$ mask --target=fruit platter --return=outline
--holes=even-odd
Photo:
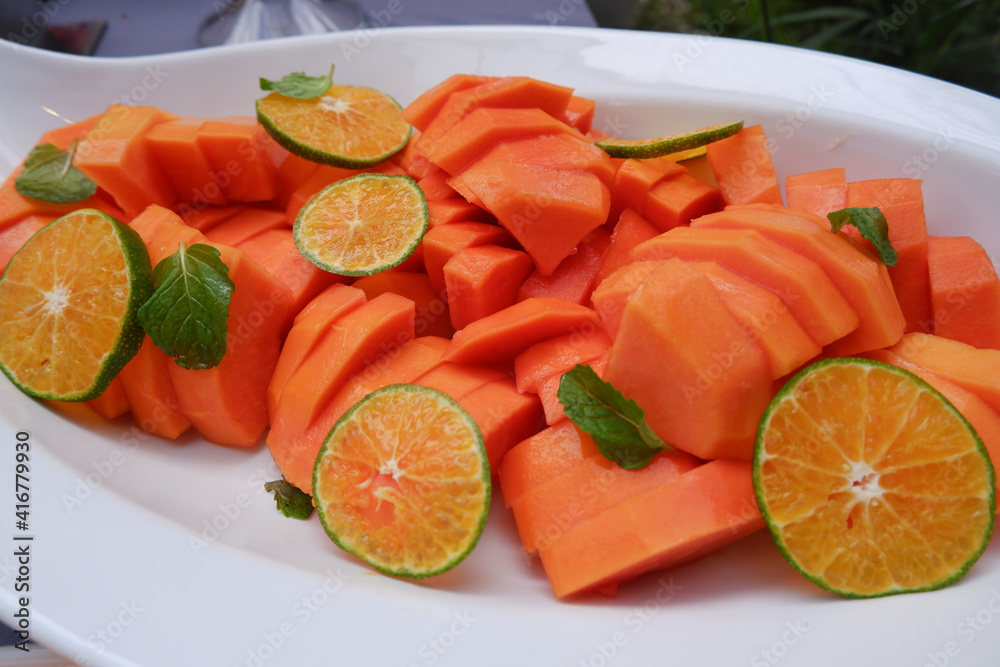
[[[84,59],[8,46],[0,80],[11,94],[0,114],[0,255],[6,268],[0,281],[0,432],[6,441],[8,557],[0,557],[0,610],[14,630],[83,665],[293,665],[334,658],[347,664],[655,664],[665,655],[678,664],[985,664],[1000,648],[990,624],[1000,612],[1000,551],[993,536],[1000,421],[1000,281],[996,276],[1000,101],[939,81],[843,58],[728,39],[605,30],[473,27],[380,29],[122,60]],[[67,285],[100,295],[78,310]]]

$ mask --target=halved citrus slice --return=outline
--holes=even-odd
[[[995,513],[995,473],[981,440],[966,419],[930,385],[907,371],[880,362],[855,358],[835,358],[815,363],[794,377],[776,396],[762,418],[752,467],[757,502],[779,550],[796,569],[819,586],[845,597],[870,597],[939,589],[961,578],[980,556],[991,538]]]
[[[402,108],[393,98],[377,90],[361,86],[333,85],[322,95],[315,98],[303,99],[272,93],[257,101],[256,106],[258,120],[275,141],[291,152],[305,159],[342,168],[362,169],[374,166],[387,160],[404,147],[409,139],[412,127],[402,118]]]
[[[12,258],[0,280],[0,368],[20,389],[31,396],[62,401],[84,401],[100,395],[125,364],[136,354],[145,335],[136,312],[153,291],[152,269],[146,246],[135,231],[108,215],[94,209],[81,209],[56,220],[36,232]]]
[[[372,392],[344,414],[332,429],[316,458],[313,481],[314,503],[326,532],[338,546],[368,562],[375,569],[394,576],[421,578],[444,572],[461,562],[475,546],[484,528],[491,495],[490,471],[480,430],[468,412],[450,397],[437,389],[411,384],[395,384]]]
[[[405,261],[418,246],[429,225],[428,209],[424,193],[414,180],[408,176],[366,173],[335,182],[322,190],[303,206],[294,223],[293,236],[298,249],[305,257],[324,270],[344,276],[364,276],[389,269]]]
[[[743,128],[743,121],[716,125],[689,132],[647,139],[635,140],[605,139],[594,143],[613,158],[628,158],[645,159],[666,156],[676,153],[681,153],[695,149],[736,134]],[[687,157],[678,157],[674,161],[679,161]]]

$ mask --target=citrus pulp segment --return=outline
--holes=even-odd
[[[295,155],[315,162],[348,169],[362,169],[374,166],[387,160],[404,147],[409,139],[412,128],[403,118],[401,106],[388,95],[367,87],[343,85],[333,85],[322,96],[309,99],[300,99],[272,93],[256,101],[257,119],[274,140]]]
[[[0,367],[23,392],[39,398],[80,402],[98,396],[139,349],[145,335],[136,312],[153,291],[151,260],[142,239],[130,228],[106,214],[92,209],[81,209],[56,220],[36,232],[15,255],[0,278]]]
[[[679,154],[699,148],[708,144],[734,135],[742,129],[743,121],[714,125],[691,132],[681,133],[648,139],[632,140],[610,139],[600,140],[594,143],[613,158],[626,158],[645,159]],[[673,159],[677,161],[698,155],[693,152],[690,156],[680,155]]]
[[[395,384],[372,392],[352,407],[332,428],[317,457],[313,477],[314,503],[326,532],[337,545],[385,573],[400,577],[421,578],[441,573],[460,563],[476,544],[483,529],[489,507],[491,491],[490,471],[479,428],[465,409],[442,391],[414,384]]]
[[[835,358],[816,363],[795,376],[773,399],[760,424],[753,462],[754,487],[760,509],[779,550],[794,567],[819,586],[845,597],[869,597],[937,589],[961,578],[984,551],[992,533],[995,509],[995,473],[981,441],[966,419],[932,387],[907,371],[876,361],[854,358]]]
[[[293,230],[295,244],[305,257],[324,270],[345,276],[363,276],[386,270],[402,263],[414,252],[428,228],[429,218],[426,198],[417,183],[409,176],[364,173],[331,184],[315,195],[299,212]]]

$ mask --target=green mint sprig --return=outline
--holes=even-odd
[[[645,420],[644,412],[634,400],[628,399],[611,384],[601,379],[590,366],[579,364],[562,376],[557,394],[567,416],[582,430],[591,436],[602,455],[623,468],[634,470],[646,467],[660,451],[676,451],[655,433]]]
[[[851,224],[858,229],[862,237],[870,241],[873,245],[883,263],[887,266],[894,266],[897,261],[897,254],[889,241],[887,221],[880,209],[876,207],[853,207],[839,210],[828,213],[827,217],[831,224],[832,232],[837,233],[846,225]]]
[[[273,91],[285,96],[300,99],[313,99],[321,96],[331,87],[334,68],[332,64],[327,76],[317,77],[306,76],[303,71],[289,74],[278,80],[271,80],[260,77],[260,88],[264,91]]]
[[[182,242],[175,253],[158,263],[153,272],[155,287],[154,293],[138,310],[140,321],[155,344],[182,367],[190,369],[203,369],[215,367],[221,362],[227,348],[227,325],[229,305],[234,286],[218,250],[210,245],[198,244],[186,247]]]
[[[27,157],[20,175],[15,180],[15,188],[22,196],[54,203],[69,203],[86,200],[97,192],[97,184],[71,163],[78,143],[74,141],[69,150],[65,151],[50,143],[36,145]]]
[[[283,478],[282,479],[266,482],[264,486],[265,490],[274,493],[277,509],[283,513],[286,517],[304,520],[311,516],[313,509],[311,497]]]

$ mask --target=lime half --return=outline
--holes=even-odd
[[[418,184],[408,176],[365,173],[335,182],[322,190],[301,208],[293,228],[293,237],[298,248],[305,257],[324,270],[344,276],[365,276],[392,268],[403,262],[415,251],[430,225],[426,197]]]
[[[24,393],[40,398],[68,401],[85,401],[99,396],[140,347],[145,334],[136,312],[153,291],[152,265],[144,242],[134,230],[101,211],[83,208],[56,220],[36,232],[12,258],[0,280],[0,368]]]
[[[971,425],[940,393],[912,373],[880,362],[855,358],[835,358],[816,363],[795,376],[774,398],[760,423],[753,463],[753,481],[758,504],[778,549],[795,568],[820,587],[846,597],[870,597],[938,589],[960,579],[983,553],[992,533],[995,514],[995,474],[985,448]]]
[[[483,531],[490,503],[491,489],[490,469],[479,427],[464,408],[440,390],[412,384],[395,384],[372,392],[344,414],[331,430],[316,459],[313,480],[314,503],[327,534],[338,546],[362,559],[379,571],[396,576],[419,579],[452,569],[470,553]]]
[[[403,148],[409,140],[412,128],[402,117],[402,108],[393,98],[377,90],[361,86],[333,85],[320,98],[300,99],[272,93],[256,102],[258,120],[275,141],[294,154],[305,159],[342,168],[355,169],[370,168],[387,160]]]

